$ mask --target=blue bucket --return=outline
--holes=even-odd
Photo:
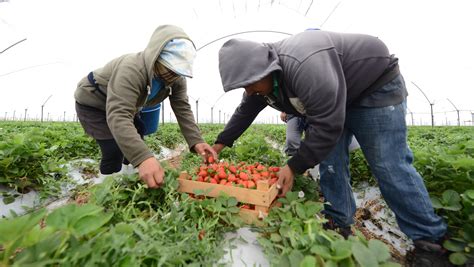
[[[144,135],[148,135],[156,132],[158,128],[160,111],[161,107],[161,103],[157,104],[157,105],[149,107],[144,107],[141,112],[140,116],[143,121],[145,125],[145,131]]]

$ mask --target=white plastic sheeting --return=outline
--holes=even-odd
[[[257,239],[258,233],[253,231],[248,227],[243,227],[234,232],[227,233],[225,237],[226,243],[225,249],[226,253],[222,259],[218,262],[229,266],[237,267],[240,266],[257,266],[266,267],[271,265],[263,252],[262,247],[258,243]]]
[[[71,167],[76,161],[74,161],[68,164],[69,172],[68,174],[74,182],[73,184],[66,184],[62,186],[60,195],[56,197],[51,197],[41,201],[38,192],[32,190],[26,194],[20,194],[20,196],[16,198],[14,202],[6,205],[3,201],[3,196],[0,195],[0,218],[5,217],[7,218],[13,216],[12,211],[14,214],[21,215],[27,213],[29,210],[41,207],[57,207],[66,203],[65,199],[69,199],[72,190],[75,186],[91,182],[95,184],[103,181],[106,176],[101,174],[90,179],[85,180],[79,170],[79,169]],[[0,187],[0,193],[7,192],[10,194],[16,194],[15,190],[4,187]],[[125,173],[133,171],[132,167],[123,165],[122,169],[120,173]],[[84,159],[82,160],[76,160],[90,163],[95,161],[88,159]]]

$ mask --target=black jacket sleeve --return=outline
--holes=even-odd
[[[251,124],[255,119],[260,112],[267,106],[267,104],[263,96],[247,96],[245,91],[241,102],[226,125],[223,131],[219,134],[215,143],[223,144],[231,148],[234,142],[234,141],[240,137]]]

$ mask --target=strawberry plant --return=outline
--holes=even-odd
[[[240,225],[235,214],[238,210],[236,199],[221,197],[214,199],[208,199],[198,202],[190,200],[186,194],[181,194],[176,191],[177,183],[174,172],[170,171],[166,178],[168,182],[164,188],[157,190],[147,189],[135,175],[118,177],[109,177],[102,184],[90,187],[91,194],[88,204],[81,206],[71,204],[57,209],[47,216],[42,212],[37,215],[29,215],[7,220],[0,220],[0,233],[11,231],[11,233],[0,236],[0,246],[3,247],[2,258],[6,267],[11,264],[24,266],[33,264],[40,265],[64,265],[69,266],[88,265],[109,265],[144,266],[167,265],[172,266],[181,265],[211,265],[219,260],[224,252],[222,248],[223,233]],[[44,226],[39,225],[44,217]]]
[[[11,138],[0,141],[0,183],[16,190],[21,193],[25,193],[32,189],[39,189],[43,197],[59,194],[61,182],[64,182],[67,178],[66,168],[61,166],[64,161],[55,157],[58,147],[46,145],[46,138],[37,130],[32,130],[22,134],[18,134]]]
[[[8,266],[11,258],[15,258],[15,265],[22,266],[37,264],[38,265],[65,264],[61,254],[66,250],[74,253],[80,242],[93,235],[100,232],[100,228],[104,226],[109,220],[112,215],[103,213],[101,207],[89,204],[81,206],[71,204],[59,208],[46,216],[44,210],[28,215],[11,219],[6,219],[0,222],[0,231],[3,237],[0,241],[4,247],[4,251],[0,255],[3,256],[3,266]],[[44,224],[43,228],[39,223],[41,219]]]
[[[451,251],[450,260],[453,264],[460,265],[464,264],[469,260],[474,262],[474,190],[466,190],[461,196],[455,190],[447,190],[443,193],[441,198],[432,197],[433,206],[437,209],[439,214],[443,216],[447,221],[451,234],[451,238],[445,241],[443,245],[447,250]]]
[[[278,199],[283,203],[282,207],[272,209],[269,215],[265,220],[269,226],[261,228],[262,236],[259,241],[269,258],[272,266],[353,266],[357,264],[361,266],[398,266],[398,264],[390,262],[390,254],[386,245],[377,240],[367,240],[360,234],[351,237],[347,240],[337,233],[331,230],[324,230],[322,224],[327,221],[320,215],[324,203],[309,201],[299,198],[295,192],[288,192],[285,199]]]

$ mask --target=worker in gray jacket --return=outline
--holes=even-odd
[[[141,121],[140,114],[143,107],[154,107],[168,97],[182,133],[191,150],[200,154],[205,160],[209,154],[217,158],[216,152],[203,139],[194,118],[188,99],[186,77],[192,78],[192,66],[196,53],[195,47],[188,35],[179,27],[172,25],[164,25],[157,28],[151,37],[147,46],[143,51],[124,55],[110,61],[103,67],[95,70],[79,81],[75,94],[77,116],[86,133],[93,137],[100,146],[102,157],[100,167],[101,173],[108,174],[120,171],[125,157],[125,162],[130,162],[134,167],[138,167],[139,177],[151,188],[156,188],[162,185],[164,176],[164,171],[153,154],[144,142],[143,135],[147,132],[146,125]]]
[[[423,180],[412,165],[413,155],[407,144],[407,132],[405,117],[407,91],[398,64],[398,59],[390,54],[385,44],[377,38],[369,35],[340,33],[324,31],[306,31],[274,43],[260,43],[235,38],[226,42],[219,51],[219,68],[223,87],[225,92],[238,88],[245,88],[242,100],[223,131],[219,134],[213,147],[218,153],[226,146],[231,147],[233,143],[251,124],[260,112],[268,105],[280,111],[306,118],[305,138],[301,143],[297,152],[280,171],[278,183],[282,196],[292,188],[294,176],[320,163],[321,187],[325,200],[330,204],[325,206],[324,213],[337,228],[346,229],[352,224],[356,206],[350,184],[348,147],[355,135],[374,175],[378,181],[383,197],[394,212],[401,230],[414,241],[415,266],[437,266],[448,261],[441,244],[446,232],[446,226],[442,219],[435,214]]]

